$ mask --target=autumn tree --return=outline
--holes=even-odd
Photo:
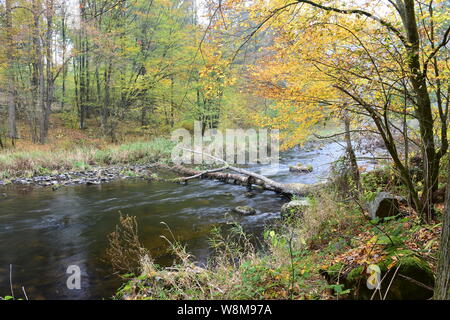
[[[342,3],[338,1],[255,1],[251,7],[238,1],[230,1],[250,13],[250,17],[255,21],[253,31],[246,36],[251,36],[256,30],[269,29],[275,32],[273,56],[280,61],[279,65],[265,61],[262,70],[255,72],[260,74],[270,72],[268,65],[280,69],[272,73],[279,81],[271,81],[274,90],[286,88],[306,101],[315,101],[310,109],[304,103],[293,105],[286,96],[281,100],[285,105],[284,110],[276,115],[282,119],[288,115],[306,113],[297,121],[285,121],[285,126],[297,124],[304,127],[313,118],[309,111],[328,105],[336,105],[336,91],[350,101],[347,108],[350,112],[370,118],[391,156],[400,176],[408,188],[412,203],[425,221],[430,221],[432,217],[432,194],[438,186],[438,174],[442,157],[447,153],[448,90],[443,87],[448,75],[447,59],[450,28],[446,18],[445,1],[432,1],[420,2],[407,0],[403,1],[389,1],[377,8],[369,2],[364,6],[359,2]],[[418,140],[413,142],[409,136],[405,136],[407,141],[418,145],[422,151],[424,176],[422,189],[413,182],[408,166],[400,154],[401,146],[395,136],[396,131],[402,132],[396,121],[406,114],[413,119],[417,119],[420,129]],[[304,76],[313,72],[320,75],[321,80],[315,82],[313,77]],[[291,72],[298,66],[302,66],[302,70]],[[295,67],[288,62],[296,59]],[[299,135],[303,130],[293,130]],[[405,102],[409,107],[404,110]]]

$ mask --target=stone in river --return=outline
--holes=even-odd
[[[289,171],[293,172],[302,173],[309,173],[313,171],[313,167],[309,165],[310,166],[306,166],[298,164],[299,165],[291,166],[289,167]]]
[[[248,206],[238,206],[233,209],[233,211],[241,215],[245,216],[249,216],[257,214],[255,209]]]

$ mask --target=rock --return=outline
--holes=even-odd
[[[251,192],[247,192],[243,195],[248,198],[252,198],[256,195],[255,194]]]
[[[285,218],[285,217],[289,217],[301,213],[307,208],[311,205],[309,201],[305,199],[306,200],[296,200],[290,201],[290,202],[283,205],[281,209],[281,216]]]
[[[238,206],[233,209],[233,211],[241,215],[246,216],[254,215],[256,214],[256,210],[255,209],[248,206]]]
[[[86,184],[89,185],[99,185],[101,184],[100,181],[94,180],[90,180],[86,181]]]
[[[313,171],[313,167],[310,165],[306,166],[299,164],[298,165],[292,166],[289,167],[289,171],[293,172],[302,173],[309,173]]]
[[[381,283],[381,291],[383,296],[391,283],[391,286],[386,297],[387,300],[426,300],[431,298],[433,294],[434,278],[433,273],[427,262],[418,257],[412,252],[404,252],[405,256],[396,257],[399,259],[391,269],[387,267],[393,262],[392,257],[386,257],[379,265],[381,273],[381,279],[385,278]],[[361,300],[370,300],[374,291],[368,288],[366,283],[369,276],[365,271],[365,267],[361,265],[349,269],[341,263],[337,263],[326,270],[319,271],[331,285],[338,283],[344,285],[344,289],[351,289],[347,298]],[[374,299],[379,300],[379,294],[374,294]],[[398,266],[398,272],[393,280],[393,276]]]
[[[374,200],[368,203],[368,208],[369,214],[371,219],[391,217],[400,214],[399,208],[399,204],[405,200],[400,197],[391,195],[391,194],[385,192],[381,192],[376,195]]]

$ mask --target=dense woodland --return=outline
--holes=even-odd
[[[68,124],[82,130],[88,127],[88,119],[96,118],[100,122],[101,133],[116,142],[115,128],[119,122],[129,118],[142,128],[152,126],[164,131],[185,120],[199,120],[209,127],[217,127],[223,109],[237,107],[236,87],[229,88],[236,82],[228,68],[229,60],[221,57],[231,48],[222,47],[211,34],[205,34],[205,25],[199,25],[196,1],[22,1],[5,1],[2,14],[2,68],[2,88],[5,103],[8,107],[8,120],[3,127],[7,137],[14,139],[20,138],[16,128],[18,121],[28,125],[32,142],[44,144],[47,140],[51,113],[61,113]]]
[[[351,140],[360,135],[374,135],[389,153],[389,163],[403,188],[409,206],[417,213],[420,223],[424,225],[442,221],[442,232],[435,291],[435,298],[449,298],[450,203],[447,193],[447,210],[436,210],[436,194],[445,188],[450,173],[448,132],[450,99],[450,4],[448,0],[388,0],[384,1],[296,0],[231,0],[199,2],[195,0],[1,0],[0,65],[0,147],[9,155],[21,141],[46,144],[53,127],[62,122],[65,127],[83,131],[112,143],[120,143],[123,138],[118,133],[121,126],[144,137],[165,135],[177,128],[193,129],[193,121],[201,121],[202,128],[261,127],[280,130],[284,149],[304,143],[319,126],[333,119],[343,123],[344,131],[332,136],[346,142],[352,193],[360,196],[365,192]],[[420,175],[411,169],[418,165]]]

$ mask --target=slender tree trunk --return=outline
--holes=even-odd
[[[440,245],[438,265],[435,284],[434,299],[441,300],[450,300],[450,162],[449,160],[448,169],[447,189],[446,196],[446,206],[443,219],[442,226],[441,241]]]
[[[440,161],[440,157],[437,156],[434,139],[433,124],[433,120],[430,97],[428,91],[426,77],[422,71],[420,59],[420,40],[416,19],[414,4],[414,0],[404,0],[404,25],[409,45],[407,49],[408,53],[408,65],[410,72],[410,80],[415,93],[417,106],[416,113],[420,126],[420,130],[423,148],[422,151],[424,161],[424,190],[421,201],[423,207],[418,209],[424,221],[430,222],[432,218],[432,210],[433,206],[432,199],[432,193],[437,189],[438,183],[438,176]]]
[[[43,144],[45,143],[48,135],[49,123],[49,119],[51,110],[51,106],[53,99],[53,82],[54,84],[53,77],[52,48],[53,26],[54,5],[53,0],[46,0],[45,14],[47,22],[47,27],[45,40],[46,52],[46,81],[41,84],[46,87],[44,88],[45,92],[44,97],[43,95],[44,100],[42,104],[42,114],[40,130],[40,143]]]
[[[104,135],[108,135],[109,134],[108,121],[110,113],[111,103],[110,91],[111,87],[112,61],[109,61],[108,66],[105,70],[104,75],[104,101],[101,114],[101,122],[102,130]]]
[[[80,14],[81,24],[78,36],[78,50],[80,51],[79,60],[78,70],[79,74],[79,119],[80,129],[82,130],[86,129],[87,102],[87,85],[86,78],[87,56],[86,49],[87,51],[86,36],[86,0],[80,0]]]
[[[173,73],[170,77],[171,84],[170,101],[170,118],[169,122],[172,129],[174,126],[174,108],[175,110],[174,101],[174,80]]]
[[[357,191],[360,191],[361,189],[360,179],[360,175],[357,163],[356,157],[352,144],[350,130],[350,120],[347,109],[344,109],[343,119],[344,119],[345,130],[346,152],[350,166],[353,181],[355,185]]]
[[[7,95],[8,117],[8,137],[12,139],[12,143],[14,144],[14,140],[17,138],[16,117],[16,109],[15,88],[14,65],[14,53],[12,33],[12,19],[11,0],[6,0],[5,5],[5,26],[7,47],[6,49],[8,90]]]
[[[33,0],[32,5],[33,18],[32,39],[32,55],[33,55],[31,84],[32,99],[31,103],[32,107],[31,114],[31,122],[30,120],[32,135],[32,141],[35,143],[39,142],[38,124],[40,124],[44,92],[43,77],[43,66],[40,36],[40,18],[41,4],[39,0]]]
[[[63,63],[62,70],[62,86],[61,91],[62,89],[61,100],[61,111],[63,111],[65,107],[66,91],[67,66],[66,65],[65,60],[66,62],[67,39],[66,31],[66,22],[67,16],[66,18],[67,13],[66,2],[62,1],[61,7],[62,15],[61,27],[62,39],[62,59]]]

